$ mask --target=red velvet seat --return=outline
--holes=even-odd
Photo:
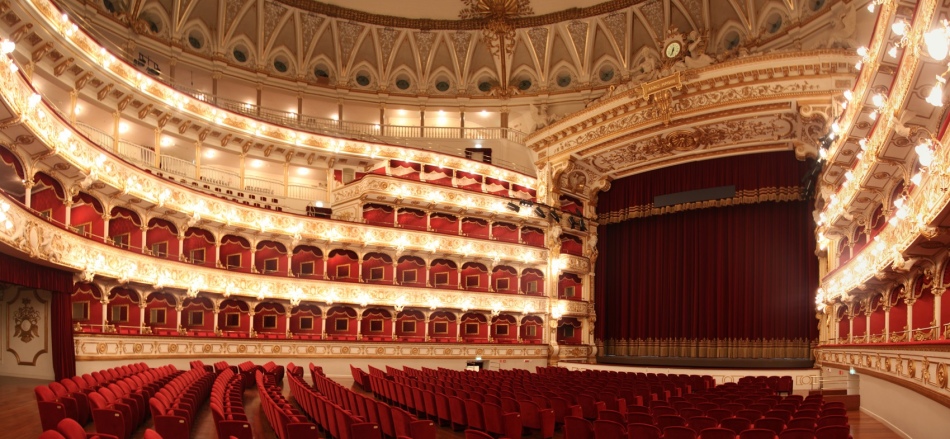
[[[786,428],[791,429],[793,428],[798,429],[805,429],[814,430],[817,426],[817,419],[815,418],[803,417],[805,418],[796,418],[792,419],[786,423]]]
[[[45,385],[41,385],[34,388],[34,393],[36,398],[41,421],[41,426],[44,431],[54,429],[61,420],[67,418],[67,409],[63,402],[60,401],[49,387]]]
[[[830,416],[822,416],[817,419],[817,427],[819,428],[827,426],[845,426],[849,425],[848,417],[841,415],[834,415]]]
[[[706,416],[716,419],[720,423],[725,419],[732,417],[732,412],[728,410],[724,409],[714,409],[706,412]]]
[[[715,419],[707,416],[698,416],[687,419],[687,426],[688,426],[699,432],[705,429],[712,428],[716,428],[719,426],[719,422]]]
[[[737,433],[737,435],[748,429],[752,427],[752,423],[748,419],[742,418],[726,418],[719,422],[719,426],[723,428],[727,428]]]
[[[469,429],[464,431],[464,435],[465,439],[495,439],[491,435],[477,430],[473,430]]]
[[[608,420],[595,420],[593,424],[594,437],[597,439],[623,439],[628,436],[625,425],[620,423]]]
[[[663,431],[663,439],[697,439],[697,432],[691,428],[683,426],[672,426],[666,427]]]
[[[796,418],[819,418],[819,410],[809,409],[801,410],[796,411],[793,415],[793,419]]]
[[[753,423],[757,420],[762,418],[762,412],[755,410],[747,409],[743,409],[736,412],[736,417],[748,419],[749,421]]]
[[[852,439],[850,432],[850,427],[845,425],[832,425],[817,428],[814,433],[816,439]]]
[[[66,439],[115,439],[115,437],[110,435],[98,433],[87,433],[82,426],[74,420],[67,418],[59,422],[56,430]]]
[[[711,428],[700,431],[699,439],[736,439],[736,433],[730,429],[720,428]]]
[[[655,419],[660,416],[665,415],[678,415],[678,411],[674,408],[669,406],[658,406],[653,408],[652,406],[651,411]]]
[[[627,424],[628,439],[660,439],[662,436],[660,429],[654,425],[650,424],[634,423]]]
[[[485,429],[488,433],[499,436],[505,436],[511,439],[520,439],[523,427],[520,413],[504,413],[500,405],[485,401],[482,405]]]
[[[778,436],[773,431],[766,429],[749,429],[742,431],[739,435],[739,439],[774,439]]]
[[[627,424],[627,417],[619,412],[614,410],[607,409],[602,411],[598,414],[600,420],[609,420],[623,424]]]
[[[66,439],[62,434],[55,430],[46,430],[37,438],[40,439]]]
[[[542,438],[546,439],[554,437],[555,425],[554,410],[542,408],[532,401],[519,401],[519,406],[521,417],[522,427],[540,432]],[[618,415],[621,420],[617,422],[625,423],[624,417],[618,412],[612,412]],[[611,412],[610,410],[604,410],[601,415],[605,412]]]
[[[763,414],[763,417],[768,417],[781,419],[787,423],[792,417],[791,412],[787,410],[782,410],[776,409],[767,412]]]
[[[663,431],[666,427],[675,426],[686,426],[687,423],[685,419],[680,416],[676,415],[661,415],[657,417],[655,424]]]
[[[468,424],[466,414],[466,406],[463,400],[455,396],[449,396],[448,398],[451,420],[451,427],[455,430],[465,428]]]
[[[763,418],[755,421],[753,426],[757,429],[767,429],[773,431],[777,435],[781,433],[786,427],[785,422],[780,419],[776,418]]]
[[[779,439],[814,439],[815,435],[814,431],[809,429],[789,428],[784,431],[779,435]]]
[[[693,407],[685,407],[687,408],[682,408],[678,410],[678,414],[682,417],[686,419],[690,419],[690,418],[699,416],[703,416],[705,412],[703,410]]]
[[[594,439],[594,435],[593,424],[589,421],[581,417],[571,416],[565,417],[564,432],[564,439]]]
[[[143,439],[163,439],[163,436],[157,433],[155,430],[151,429],[146,429],[144,434]]]
[[[847,412],[846,409],[838,407],[833,407],[829,408],[823,408],[820,413],[820,417],[832,416],[833,415],[847,416]],[[53,385],[58,383],[51,383],[51,390]]]
[[[481,403],[473,399],[464,400],[467,424],[468,428],[484,431],[486,430],[483,411]]]

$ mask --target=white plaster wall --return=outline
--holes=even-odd
[[[43,290],[38,290],[16,286],[7,286],[0,289],[0,319],[0,346],[2,350],[0,354],[0,375],[7,376],[54,380],[54,375],[52,364],[50,329],[50,304],[51,292]],[[15,336],[15,314],[20,307],[24,306],[23,299],[29,299],[28,305],[34,308],[39,314],[37,337],[25,342]],[[46,351],[36,355],[41,349]]]
[[[904,438],[923,439],[940,439],[948,437],[950,430],[950,409],[925,396],[901,386],[892,383],[869,375],[859,375],[861,402],[861,410],[879,420]]]

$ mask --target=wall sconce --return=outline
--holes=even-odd
[[[441,307],[441,301],[436,297],[431,297],[427,300],[427,304],[429,305],[430,310],[435,310]]]
[[[535,312],[535,308],[533,304],[531,303],[525,303],[525,304],[522,311],[522,315],[525,316],[531,314]]]
[[[499,315],[502,308],[502,304],[499,302],[493,302],[492,305],[491,313],[492,317],[496,317]]]
[[[293,287],[290,292],[290,302],[293,308],[299,305],[303,296],[302,290],[298,287]]]
[[[468,312],[473,306],[473,302],[471,298],[467,298],[462,301],[462,302],[460,306],[461,311],[464,312]]]

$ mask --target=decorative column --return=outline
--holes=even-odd
[[[108,244],[110,235],[110,216],[108,210],[102,214],[104,224],[103,231],[103,242]]]
[[[363,258],[364,254],[358,254],[358,282],[362,283],[364,282],[362,269],[363,267]]]
[[[328,272],[327,274],[328,266],[328,259],[325,255],[322,257],[323,265],[323,279],[325,280],[329,279]]]
[[[913,297],[912,293],[908,293],[908,297],[906,298],[907,308],[907,322],[904,341],[913,341],[913,306],[916,301],[916,297]]]
[[[254,273],[258,273],[258,271],[256,265],[256,258],[257,246],[253,245],[250,252],[250,263],[249,272]]]
[[[140,311],[140,334],[146,334],[151,331],[146,331],[147,325],[146,318],[145,320],[147,302],[144,295],[140,294],[140,305],[139,303]]]
[[[75,125],[77,121],[76,118],[76,112],[78,100],[78,90],[74,88],[73,90],[70,90],[70,101],[68,113],[69,119],[71,124]]]
[[[516,342],[520,344],[522,341],[522,337],[520,332],[522,321],[527,315],[523,315],[521,320],[516,318]]]
[[[101,332],[106,333],[108,326],[108,308],[109,300],[108,295],[104,290],[102,293],[102,297],[100,300],[102,307],[102,311]]]
[[[327,339],[327,334],[326,332],[328,316],[327,313],[330,307],[321,307],[322,318],[321,321],[322,328],[321,335],[321,339]]]
[[[394,311],[394,312],[391,319],[392,321],[392,338],[393,342],[398,340],[397,332],[398,312],[400,311]]]
[[[179,261],[183,261],[183,251],[184,231],[180,231],[178,235],[178,259]]]
[[[420,108],[420,137],[425,137],[424,133],[425,131],[425,108],[424,106]]]
[[[291,327],[292,311],[288,309],[285,313],[285,337],[289,339],[293,337],[293,335],[291,331]]]
[[[357,308],[357,322],[356,320],[357,326],[357,332],[356,337],[357,341],[363,340],[362,339],[362,320],[364,309],[362,308]]]
[[[201,153],[202,141],[200,140],[196,140],[194,145],[195,155],[194,164],[195,162],[195,174],[194,179],[201,182],[201,165],[202,151]]]
[[[162,127],[156,126],[154,129],[154,145],[153,149],[154,155],[154,159],[153,166],[157,169],[161,169],[161,158],[162,154],[161,150],[162,146]],[[118,130],[118,125],[116,125],[116,133]],[[118,141],[118,137],[116,137],[116,141]]]
[[[147,233],[148,229],[147,226],[147,222],[143,221],[143,223],[141,227],[140,226],[141,234],[141,243],[142,253],[146,255],[146,249],[148,248],[147,241]]]
[[[457,342],[461,342],[462,340],[461,328],[462,320],[461,316],[457,317]]]
[[[24,189],[24,203],[28,210],[32,208],[31,202],[32,194],[32,188],[34,187],[34,183],[32,179],[26,179],[23,181]]]
[[[69,230],[71,226],[71,212],[73,204],[73,200],[71,196],[67,195],[65,202],[65,227]]]
[[[220,249],[221,245],[220,238],[217,238],[215,244],[215,266],[219,268],[223,266],[220,261]]]
[[[248,313],[249,315],[249,330],[248,334],[249,338],[257,338],[257,333],[255,329],[255,321],[254,316],[255,318],[256,313],[254,309],[250,309]]]
[[[427,231],[431,231],[431,212],[426,212],[426,229]]]
[[[217,335],[219,335],[218,319],[220,308],[220,300],[213,301],[213,332]]]
[[[397,260],[398,255],[398,253],[393,259],[392,267],[393,279],[393,285],[397,285],[399,284],[398,273],[398,258]]]
[[[888,303],[881,306],[884,310],[885,327],[884,328],[884,341],[889,343],[890,339],[890,322],[889,316],[891,307]]]
[[[430,335],[429,331],[430,321],[431,312],[427,312],[425,313],[424,314],[424,341],[426,342],[430,341]]]
[[[946,290],[946,286],[941,287],[935,287],[931,290],[934,296],[934,322],[936,330],[935,336],[935,340],[940,338],[943,334],[942,327],[942,315],[941,311],[942,297]]]
[[[184,328],[183,319],[182,321],[184,307],[182,302],[178,301],[178,299],[176,296],[176,304],[175,309],[177,316],[177,330],[180,335],[185,335],[186,332]]]
[[[113,152],[117,152],[120,140],[120,136],[121,112],[116,110],[113,114],[113,148]]]

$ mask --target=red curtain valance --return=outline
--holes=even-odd
[[[801,199],[801,178],[806,171],[807,163],[797,160],[792,151],[760,153],[689,163],[636,175],[612,182],[610,190],[599,196],[597,210],[601,223],[612,223],[626,220],[699,208],[754,203],[766,201],[792,201]],[[653,207],[654,197],[688,191],[712,188],[721,186],[735,186],[737,196],[727,200],[692,203],[657,208]]]

